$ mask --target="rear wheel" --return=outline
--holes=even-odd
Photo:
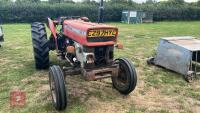
[[[52,66],[51,68],[50,66],[49,77],[49,81],[50,87],[52,98],[53,104],[56,110],[64,110],[66,108],[67,104],[66,89],[65,85],[65,81],[63,72],[59,66]]]
[[[46,32],[45,27],[46,26],[42,23],[36,22],[31,25],[32,39],[33,46],[34,56],[35,61],[36,69],[45,69],[49,68],[49,52],[48,41]]]
[[[194,81],[195,77],[195,73],[192,71],[188,71],[187,75],[185,75],[185,80],[190,83],[193,81]]]
[[[153,57],[151,57],[147,59],[147,64],[150,65],[154,65],[155,64],[154,61],[155,58]]]
[[[125,58],[120,58],[115,60],[116,63],[119,64],[119,69],[118,76],[116,77],[112,77],[112,81],[114,88],[115,88],[121,93],[126,95],[130,93],[135,89],[137,82],[137,76],[134,65],[133,65],[131,61]]]

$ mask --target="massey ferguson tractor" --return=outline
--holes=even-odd
[[[121,49],[123,46],[117,42],[118,32],[118,28],[100,23],[95,23],[89,22],[89,19],[85,17],[62,17],[55,20],[48,18],[48,22],[47,26],[51,32],[50,38],[47,38],[47,34],[43,23],[36,22],[31,25],[32,39],[36,69],[49,69],[49,81],[52,98],[53,104],[56,110],[62,110],[66,108],[67,104],[67,100],[66,85],[65,78],[69,75],[76,75],[80,74],[88,81],[95,81],[101,79],[107,78],[111,78],[112,80],[113,87],[117,90],[122,94],[127,95],[135,89],[137,81],[137,77],[134,65],[132,63],[129,59],[125,58],[120,58],[114,59],[114,47]],[[59,60],[67,61],[71,66],[58,66],[56,65],[50,66],[49,59],[49,50],[55,51]],[[101,6],[100,11],[99,21],[102,21],[102,8]],[[57,27],[60,25],[61,30],[57,30]]]

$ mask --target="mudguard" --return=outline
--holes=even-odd
[[[56,40],[57,36],[57,34],[56,36],[57,32],[54,22],[49,18],[48,19],[48,26],[53,35]]]
[[[48,26],[50,30],[51,31],[53,36],[55,40],[56,45],[55,43],[56,46],[57,51],[58,49],[57,36],[57,32],[56,27],[54,21],[52,21],[49,17],[48,19]]]

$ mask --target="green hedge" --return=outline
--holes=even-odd
[[[154,20],[158,21],[169,20],[200,20],[200,8],[194,7],[190,7],[178,8],[175,7],[171,8],[158,8],[158,9],[154,11]]]
[[[83,4],[79,3],[73,4],[74,3],[56,4],[41,3],[37,4],[29,3],[30,4],[25,3],[27,4],[0,4],[0,19],[4,22],[30,22],[41,21],[45,21],[47,17],[58,18],[56,17],[65,16],[85,16],[89,17],[91,21],[96,21],[98,17],[98,5],[92,4]],[[154,21],[171,20],[199,20],[200,18],[200,7],[187,5],[179,6],[169,6],[161,4],[154,4],[156,5],[150,4],[137,4],[135,5],[113,4],[110,3],[105,5],[104,20],[107,21],[120,21],[121,19],[121,14],[122,10],[131,9],[150,11],[154,13]]]
[[[61,5],[63,4],[55,5],[57,4],[52,5],[48,4],[8,4],[10,5],[6,5],[0,6],[0,18],[5,22],[28,22],[41,21],[45,21],[47,17],[50,17],[55,18],[61,16],[83,16],[85,15],[91,17],[91,18],[93,21],[96,17],[97,8],[95,6],[89,5],[91,6],[87,5],[75,4],[77,5],[71,4],[67,4]]]

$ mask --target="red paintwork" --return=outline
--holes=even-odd
[[[49,18],[48,19],[48,26],[54,37],[55,38],[57,38],[56,32],[57,34],[56,28],[53,21]]]
[[[118,34],[115,37],[117,38],[113,41],[101,42],[87,42],[87,34],[89,30],[94,29],[116,29],[118,33],[118,28],[111,26],[108,25],[95,23],[87,22],[84,21],[79,19],[72,19],[70,20],[65,20],[64,22],[63,29],[64,27],[63,33],[64,35],[81,44],[81,45],[90,46],[99,46],[114,45],[116,43]],[[80,32],[85,32],[81,34]]]
[[[52,21],[49,17],[48,20],[48,26],[50,30],[51,31],[56,43],[56,49],[58,50],[57,36],[57,31],[55,26],[54,21]]]

